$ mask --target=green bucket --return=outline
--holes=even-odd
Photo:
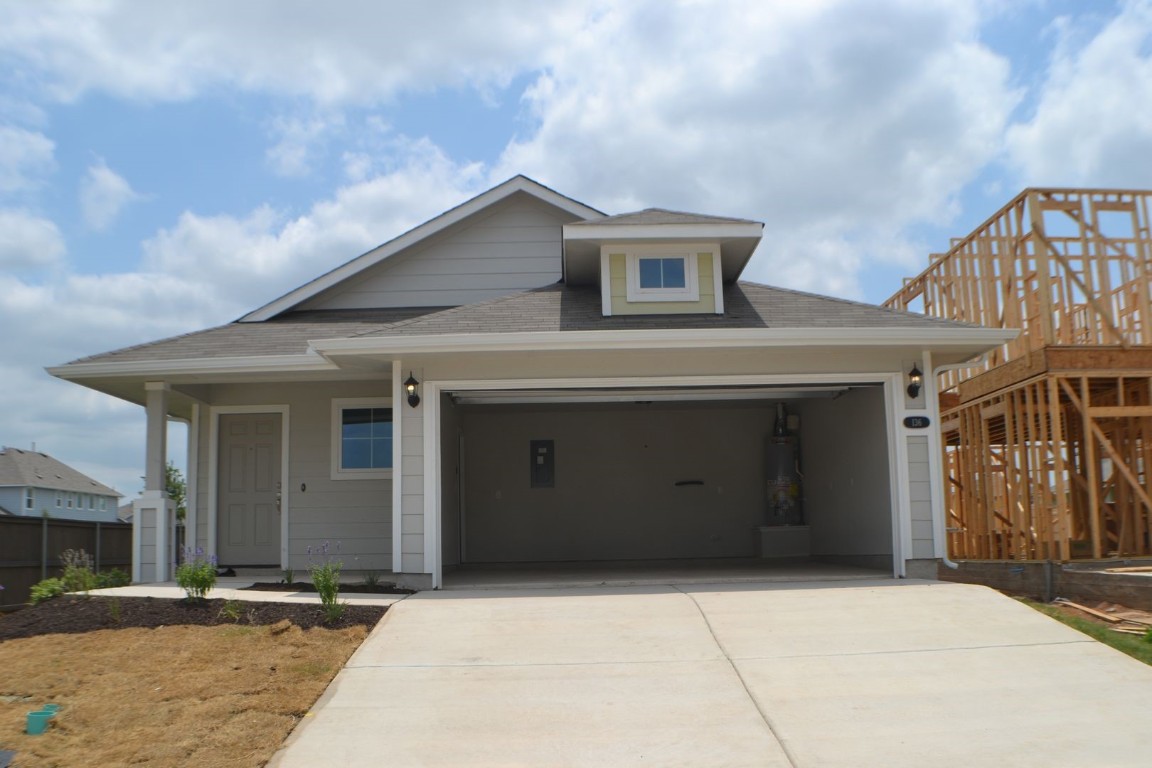
[[[50,720],[55,715],[55,711],[40,710],[27,713],[27,718],[26,733],[30,735],[39,735],[44,733],[48,726]]]

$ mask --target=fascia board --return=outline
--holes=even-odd
[[[265,321],[403,250],[452,226],[480,211],[518,192],[524,192],[545,202],[585,219],[603,218],[605,214],[575,201],[524,177],[518,176],[467,201],[344,264],[252,312],[240,318],[237,322],[254,322]]]
[[[183,359],[156,361],[74,363],[45,369],[50,375],[66,380],[81,379],[99,376],[163,376],[194,373],[205,374],[261,373],[299,371],[304,372],[338,370],[338,366],[313,353],[302,355],[291,355],[252,357]]]
[[[671,335],[667,330],[486,333],[395,337],[362,337],[312,341],[309,348],[326,357],[348,355],[402,352],[415,353],[645,349],[829,346],[858,347],[896,346],[919,346],[939,348],[977,346],[990,348],[1014,339],[1018,331],[998,329],[937,329],[800,328],[796,329],[775,329],[683,330]]]
[[[563,240],[625,241],[698,238],[710,240],[738,238],[750,238],[759,239],[763,233],[763,225],[759,223],[742,224],[732,223],[730,224],[658,224],[644,225],[582,224],[578,226],[564,225],[563,230]]]

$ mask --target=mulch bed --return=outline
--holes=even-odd
[[[273,625],[285,620],[304,629],[319,627],[334,629],[361,625],[372,628],[388,610],[386,606],[345,605],[342,617],[334,623],[326,623],[320,606],[316,604],[257,602],[240,602],[240,616],[235,620],[224,611],[226,600],[217,599],[193,602],[175,598],[83,596],[63,596],[7,614],[0,614],[0,641],[49,634],[72,634],[104,629],[145,628],[179,625],[211,626],[232,624],[249,625]]]
[[[416,590],[402,588],[390,583],[379,583],[374,585],[362,584],[340,584],[340,593],[371,594],[398,594],[403,595],[414,594]],[[272,583],[260,582],[241,588],[237,591],[259,591],[316,593],[317,589],[312,583],[296,581],[290,584],[286,584],[282,582]]]

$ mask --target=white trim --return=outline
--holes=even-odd
[[[713,375],[650,377],[471,380],[424,381],[425,400],[424,433],[424,572],[432,574],[434,588],[439,588],[443,582],[441,547],[442,526],[439,521],[443,513],[440,491],[442,481],[439,457],[439,407],[441,394],[445,391],[469,390],[482,391],[513,389],[548,389],[643,386],[675,387],[839,383],[879,383],[884,385],[889,446],[890,496],[893,501],[893,574],[898,577],[904,574],[904,553],[909,551],[910,542],[905,546],[905,530],[910,535],[910,506],[908,500],[906,451],[901,461],[897,424],[904,414],[901,400],[903,371],[893,372],[746,375]]]
[[[400,574],[402,565],[402,510],[403,488],[403,418],[397,418],[394,411],[393,420],[393,466],[392,489],[392,571]],[[402,361],[394,360],[392,364],[392,401],[405,403],[402,381]]]
[[[330,479],[335,481],[392,479],[396,465],[395,460],[395,426],[396,418],[393,397],[362,397],[360,398],[332,398],[330,416]],[[387,408],[393,411],[393,431],[392,468],[346,469],[341,467],[342,455],[342,414],[344,410],[355,408]]]
[[[432,574],[433,589],[442,588],[442,549],[440,516],[442,512],[441,497],[440,425],[440,387],[428,387],[426,380],[424,389],[425,397],[422,401],[423,411],[423,446],[424,458],[423,489],[424,511],[424,573]]]
[[[310,346],[322,355],[391,354],[402,352],[450,352],[666,349],[770,347],[812,347],[933,346],[947,351],[950,347],[985,349],[1015,338],[1019,331],[983,328],[943,329],[851,328],[789,328],[689,329],[671,331],[667,329],[488,333],[377,337],[354,337],[310,341]]]
[[[563,225],[563,240],[568,241],[611,241],[616,242],[666,240],[727,240],[745,238],[758,240],[762,237],[764,225],[758,222],[728,222],[677,224],[673,223],[653,224],[621,224],[608,221],[589,224],[579,223]]]
[[[279,414],[281,418],[281,538],[280,546],[281,569],[288,568],[288,545],[290,502],[289,470],[290,408],[287,404],[277,405],[210,406],[209,453],[208,540],[205,550],[209,557],[217,555],[218,485],[218,461],[219,417],[225,414],[250,414],[273,413]]]
[[[713,285],[715,308],[715,314],[721,315],[725,314],[724,295],[724,291],[722,275],[722,260],[719,253],[713,253]]]
[[[893,573],[894,578],[903,578],[906,574],[905,552],[911,552],[911,507],[908,483],[907,438],[901,425],[905,412],[903,373],[899,372],[890,376],[885,387],[889,456],[890,494],[893,512],[892,527]]]
[[[606,317],[612,316],[612,297],[610,253],[602,249],[600,256],[600,275],[602,307],[602,315]]]
[[[410,247],[519,192],[525,193],[584,220],[604,217],[603,213],[556,192],[524,176],[517,176],[486,191],[329,272],[240,318],[238,322],[253,322],[267,320],[292,307]]]
[[[696,302],[700,301],[698,270],[698,253],[706,251],[713,253],[714,259],[719,257],[715,246],[701,246],[702,251],[691,245],[670,244],[658,245],[631,246],[624,251],[627,267],[626,288],[626,299],[630,303],[665,302]],[[682,261],[685,275],[685,285],[681,287],[671,287],[643,288],[640,283],[640,262],[646,259],[673,259]]]
[[[187,472],[186,481],[186,491],[185,546],[195,550],[198,543],[198,509],[199,459],[200,415],[201,404],[192,402],[190,416],[187,429],[186,468]]]
[[[189,373],[210,374],[298,372],[340,370],[337,366],[310,351],[301,355],[255,356],[114,362],[73,363],[44,369],[50,374],[66,380],[77,377],[87,377],[101,375],[148,375],[165,376],[169,374]]]

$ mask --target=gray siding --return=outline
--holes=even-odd
[[[402,457],[401,540],[401,573],[421,573],[425,572],[424,547],[424,408],[410,408],[405,404],[397,411],[403,420],[402,435]],[[423,370],[414,370],[414,374],[419,381],[424,381]]]
[[[818,558],[829,558],[881,567],[890,566],[892,561],[892,511],[884,397],[882,387],[852,390],[837,399],[804,401],[801,412],[801,440],[804,476],[804,498],[811,531],[812,556]]]
[[[347,571],[391,571],[391,480],[331,479],[331,402],[333,398],[382,397],[390,395],[390,382],[383,380],[376,382],[352,382],[304,384],[213,385],[210,396],[211,405],[288,405],[290,419],[285,433],[289,454],[289,471],[282,481],[289,512],[289,567],[302,572],[309,564],[308,548],[315,550],[325,542],[340,543],[340,556]],[[209,514],[209,409],[204,407],[200,433],[197,525],[199,546],[206,546]]]
[[[311,300],[301,307],[308,309],[333,309],[438,306],[453,306],[483,301],[518,291],[554,283],[561,278],[562,226],[576,218],[559,210],[523,195],[515,195],[479,215],[388,259]]]
[[[0,507],[15,515],[23,515],[25,511],[24,508],[24,487],[2,487],[0,490]]]
[[[912,559],[926,559],[936,557],[934,541],[931,502],[931,466],[929,460],[928,435],[912,435],[907,437],[909,484],[909,495],[911,510]]]

